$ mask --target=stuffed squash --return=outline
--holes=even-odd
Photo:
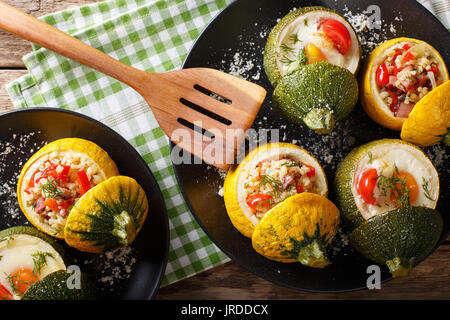
[[[427,43],[418,39],[406,38],[397,38],[386,41],[376,48],[370,55],[361,75],[361,101],[364,109],[371,118],[381,125],[390,129],[400,131],[404,122],[408,117],[416,104],[428,93],[449,79],[447,67],[437,50]]]
[[[328,190],[326,177],[322,168],[315,158],[302,148],[288,143],[270,143],[259,147],[250,152],[239,166],[229,170],[224,183],[224,199],[227,212],[233,225],[245,236],[251,238],[255,227],[268,211],[279,203],[293,195],[305,192],[315,193],[326,197]]]
[[[50,235],[61,239],[64,238],[64,227],[69,211],[84,193],[108,178],[119,174],[117,167],[106,151],[96,144],[87,140],[76,138],[65,138],[49,143],[32,156],[23,167],[18,180],[17,191],[18,202],[22,211],[30,222],[40,230]]]

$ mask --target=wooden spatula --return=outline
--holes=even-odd
[[[185,69],[163,73],[152,73],[139,70],[122,63],[53,27],[19,10],[0,1],[0,28],[112,77],[128,85],[140,93],[150,106],[161,128],[174,143],[206,162],[225,171],[233,161],[238,148],[243,141],[246,132],[253,122],[266,95],[265,89],[258,85],[217,70],[206,68],[197,68]]]

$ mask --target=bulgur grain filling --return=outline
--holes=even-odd
[[[39,216],[41,221],[58,230],[63,230],[67,218],[67,214],[79,198],[91,188],[105,180],[104,174],[99,169],[97,165],[87,156],[81,153],[70,151],[55,151],[41,157],[30,168],[30,174],[25,182],[26,187],[23,191],[23,196],[26,206]]]
[[[277,204],[289,197],[298,193],[307,192],[319,193],[319,188],[316,182],[316,173],[314,167],[305,163],[296,161],[288,157],[277,160],[265,160],[258,163],[255,167],[251,169],[247,178],[244,184],[244,188],[246,203],[255,215],[260,219],[264,216],[264,214]]]
[[[429,48],[424,43],[402,42],[388,49],[383,62],[379,64],[375,74],[380,96],[392,112],[395,117],[400,117],[407,118],[416,103],[430,91],[443,82],[443,76],[439,68],[438,61]]]

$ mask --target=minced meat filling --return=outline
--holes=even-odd
[[[430,91],[443,82],[442,76],[439,71],[438,64],[435,58],[423,44],[416,44],[411,42],[407,42],[396,45],[390,48],[386,55],[384,62],[377,67],[376,74],[376,81],[379,87],[379,92],[380,96],[393,113],[395,117],[407,117],[416,103]],[[417,45],[422,47],[419,51]]]
[[[246,203],[258,218],[262,218],[266,212],[278,203],[293,195],[303,192],[309,192],[318,193],[317,186],[315,182],[316,177],[315,168],[307,164],[296,161],[290,158],[285,158],[278,160],[266,160],[257,164],[257,166],[251,169],[244,185]]]
[[[28,181],[24,190],[23,195],[26,205],[41,217],[41,222],[44,222],[57,229],[60,230],[64,227],[68,213],[79,198],[92,187],[104,180],[103,174],[99,170],[96,164],[90,159],[84,155],[71,152],[54,152],[40,160],[41,164],[37,167]]]

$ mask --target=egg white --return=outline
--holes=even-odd
[[[53,257],[46,257],[46,265],[40,270],[39,279],[40,279],[53,272],[67,269],[62,258],[56,250],[46,242],[37,237],[29,235],[21,234],[3,238],[0,241],[0,283],[12,294],[15,299],[20,299],[20,296],[14,293],[9,281],[7,277],[23,267],[30,270],[34,270],[34,264],[32,254],[39,252],[49,252]]]
[[[393,176],[397,170],[400,172],[406,172],[412,175],[416,181],[419,189],[418,197],[410,204],[413,206],[422,206],[434,209],[437,204],[437,200],[439,196],[439,180],[438,173],[429,159],[419,150],[411,146],[404,144],[395,143],[379,145],[373,148],[364,155],[357,164],[354,174],[352,186],[352,191],[357,207],[365,219],[389,211],[394,210],[396,207],[390,197],[389,191],[386,195],[375,186],[374,197],[377,199],[374,205],[366,203],[358,193],[357,186],[358,177],[366,170],[370,168],[376,168],[378,175],[382,174],[388,178]],[[426,183],[429,194],[426,193],[424,181]]]

